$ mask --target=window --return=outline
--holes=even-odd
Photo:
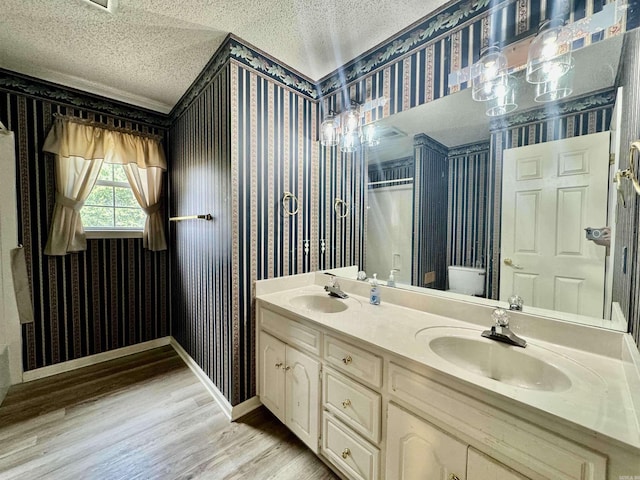
[[[130,234],[141,233],[144,229],[146,215],[136,201],[122,165],[103,163],[100,173],[95,185],[80,212],[84,227],[89,237],[106,236],[117,232],[119,236],[138,236]]]

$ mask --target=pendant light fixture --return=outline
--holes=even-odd
[[[569,69],[566,73],[558,78],[553,79],[543,83],[536,84],[536,94],[534,100],[537,102],[553,102],[564,98],[570,95],[573,91],[573,77],[574,75],[573,60],[572,58]]]
[[[474,64],[471,69],[472,85],[472,98],[476,101],[486,101],[494,99],[507,88],[508,77],[507,73],[508,69],[508,63],[507,59],[498,46],[491,46],[484,50],[479,61]]]
[[[507,76],[507,81],[506,86],[498,91],[495,98],[487,102],[487,106],[486,115],[492,117],[501,116],[509,113],[517,109],[518,106],[515,99],[516,91],[516,81],[511,76]]]
[[[563,30],[564,21],[559,18],[555,18],[542,23],[536,36],[529,47],[526,74],[526,79],[529,83],[536,84],[541,84],[556,81],[567,73],[572,67],[571,37],[567,32]]]

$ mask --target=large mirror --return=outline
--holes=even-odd
[[[535,102],[536,88],[524,80],[524,71],[514,74],[517,110],[504,116],[487,117],[488,103],[473,101],[470,88],[376,122],[381,144],[362,150],[368,171],[365,265],[360,266],[371,277],[374,272],[383,282],[392,274],[399,288],[433,288],[445,294],[481,303],[507,302],[515,293],[524,300],[524,310],[556,318],[624,330],[627,326],[616,322],[613,279],[619,266],[613,264],[615,245],[609,239],[614,238],[616,204],[619,200],[613,180],[619,148],[616,122],[622,108],[630,107],[616,100],[616,79],[622,50],[623,34],[575,51],[572,93],[562,100],[545,103]]]

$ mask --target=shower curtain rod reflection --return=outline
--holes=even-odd
[[[404,178],[390,180],[378,181],[374,182],[370,182],[367,184],[368,186],[373,185],[389,184],[396,183],[412,181],[415,179],[412,177],[406,177]]]
[[[195,219],[201,219],[209,221],[213,220],[213,216],[211,214],[207,213],[208,214],[203,214],[195,215],[183,216],[171,217],[170,216],[169,221],[179,221]]]

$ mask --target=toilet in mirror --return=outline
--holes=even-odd
[[[624,92],[616,83],[625,35],[618,35],[573,50],[570,81],[562,95],[551,96],[527,80],[525,68],[515,68],[509,77],[513,93],[508,107],[497,112],[491,102],[474,101],[472,88],[464,88],[427,103],[374,121],[378,137],[375,146],[364,146],[353,156],[364,165],[367,187],[363,208],[365,212],[365,253],[358,269],[383,279],[392,271],[397,288],[428,289],[437,294],[494,306],[516,294],[523,299],[525,311],[553,318],[622,330],[628,329],[624,319],[616,314],[616,305],[630,292],[624,288],[629,245],[615,245],[617,212],[625,201],[636,201],[617,190],[614,178],[625,148],[620,145],[621,120],[628,106],[624,101]]]

